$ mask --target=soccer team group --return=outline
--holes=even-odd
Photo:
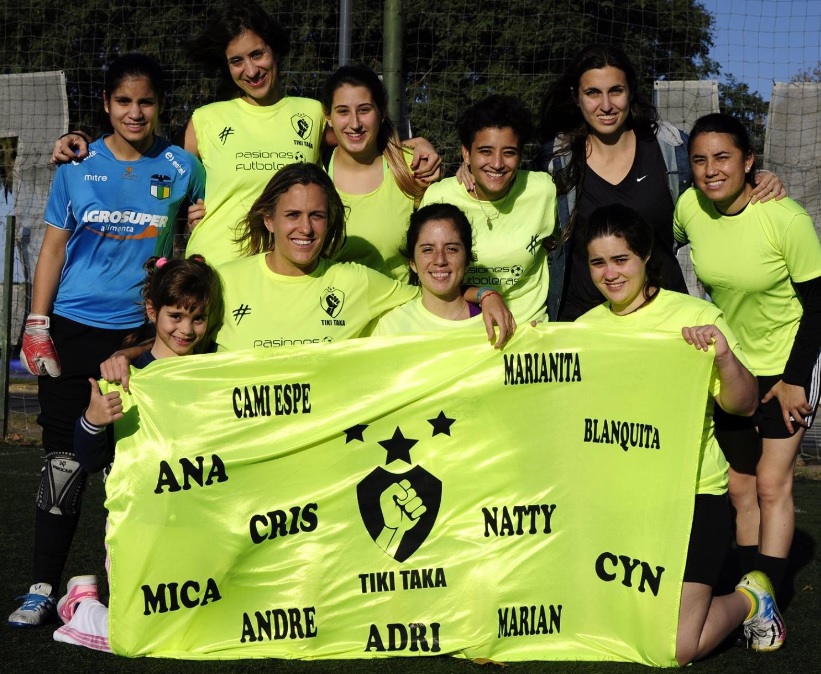
[[[747,130],[724,113],[703,116],[688,134],[661,120],[642,95],[632,63],[615,45],[585,47],[546,93],[538,131],[527,108],[512,96],[493,95],[464,110],[457,123],[464,161],[456,176],[440,180],[440,157],[424,138],[401,143],[386,110],[386,94],[376,74],[365,66],[343,66],[327,80],[321,101],[284,96],[277,65],[289,48],[288,34],[254,2],[219,7],[191,51],[220,74],[234,95],[196,110],[176,146],[154,134],[164,101],[163,71],[153,58],[139,54],[121,55],[106,71],[103,102],[112,130],[93,142],[80,131],[68,134],[55,143],[56,172],[45,216],[46,224],[20,358],[38,380],[45,461],[37,494],[33,583],[8,623],[29,628],[61,620],[54,639],[108,651],[108,609],[99,601],[96,576],[73,576],[58,603],[57,599],[88,473],[104,469],[115,457],[110,424],[123,416],[119,392],[100,393],[99,377],[128,386],[129,371],[163,358],[220,350],[265,349],[362,337],[456,330],[484,331],[491,346],[502,349],[515,331],[541,321],[579,321],[634,330],[675,330],[692,346],[715,354],[701,441],[693,520],[682,587],[675,658],[682,665],[703,657],[738,630],[753,650],[780,649],[787,633],[776,603],[793,535],[792,473],[801,438],[814,419],[821,380],[821,246],[808,213],[788,197],[777,175],[757,170]],[[710,301],[690,296],[674,251],[685,244]],[[742,570],[735,591],[718,597],[714,590],[732,542]],[[188,203],[186,257],[171,260],[176,215]],[[538,148],[530,171],[521,169],[524,147],[536,139]]]

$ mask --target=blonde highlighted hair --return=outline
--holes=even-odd
[[[275,248],[274,236],[265,225],[265,218],[273,217],[280,197],[296,185],[318,185],[327,197],[328,221],[327,234],[320,252],[321,257],[334,258],[345,243],[345,208],[330,178],[324,170],[314,164],[301,162],[285,166],[276,173],[256,200],[241,223],[236,241],[245,255],[252,255],[270,251]]]

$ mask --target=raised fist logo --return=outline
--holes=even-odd
[[[374,542],[388,554],[394,558],[405,533],[414,527],[427,509],[411,484],[406,478],[399,482],[391,484],[381,495],[379,500],[385,527]]]
[[[336,318],[340,313],[344,303],[345,293],[338,289],[331,287],[325,289],[320,299],[320,305],[323,311],[331,317]]]
[[[379,466],[357,485],[357,497],[362,518],[369,535],[382,550],[397,561],[402,562],[412,555],[421,545],[431,532],[441,504],[442,482],[418,465],[403,474],[390,473]]]
[[[313,120],[303,113],[299,113],[292,116],[291,121],[292,127],[300,139],[306,140],[310,136],[313,126]]]

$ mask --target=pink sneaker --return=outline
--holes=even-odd
[[[67,587],[67,594],[60,599],[57,605],[57,611],[64,624],[67,624],[73,617],[77,607],[80,603],[88,599],[98,599],[97,577],[94,575],[73,576],[68,582]]]

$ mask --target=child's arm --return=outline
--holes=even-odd
[[[123,417],[122,410],[122,404],[119,392],[115,391],[102,395],[95,380],[90,378],[91,388],[91,395],[89,406],[75,424],[75,438],[74,447],[77,460],[85,471],[91,473],[101,470],[111,463],[113,459],[113,443],[109,442],[106,426]]]
[[[151,349],[153,343],[153,339],[151,342],[135,346],[122,349],[116,352],[100,365],[101,374],[102,378],[111,383],[121,384],[124,391],[128,392],[130,364],[145,352]]]

